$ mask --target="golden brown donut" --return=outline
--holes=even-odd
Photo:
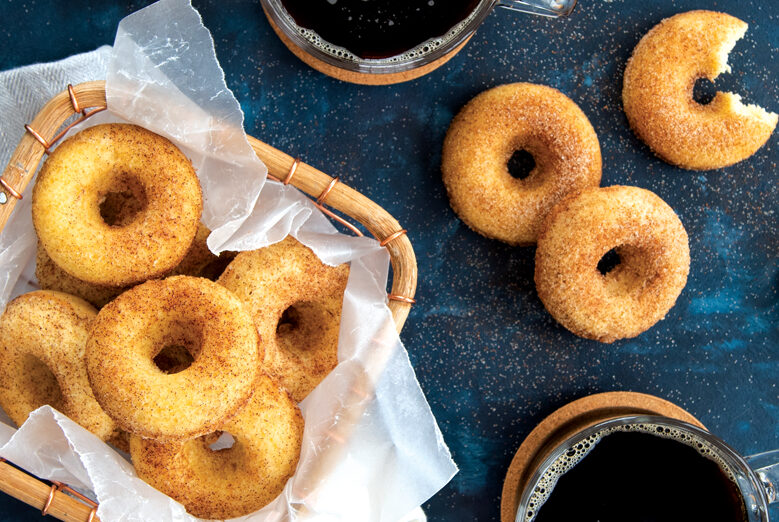
[[[146,437],[167,440],[181,440],[210,433],[228,417],[236,413],[247,401],[257,376],[261,357],[257,333],[250,316],[235,296],[223,287],[205,279],[186,276],[175,276],[161,281],[149,281],[126,291],[103,308],[94,321],[86,346],[87,371],[95,396],[108,415],[125,431]],[[167,374],[155,364],[154,359],[160,352],[173,347],[186,347],[195,361],[179,373]]]
[[[687,169],[703,170],[721,168],[743,160],[755,153],[769,138],[777,124],[777,114],[768,112],[754,105],[743,105],[738,94],[719,92],[709,104],[701,105],[693,99],[694,83],[701,77],[712,81],[722,73],[731,71],[727,61],[728,54],[747,30],[746,23],[730,15],[709,11],[699,10],[679,14],[662,21],[648,32],[636,46],[625,70],[622,96],[625,113],[634,132],[663,160]]]
[[[36,291],[19,296],[11,301],[0,319],[0,405],[17,425],[21,425],[32,411],[45,404],[50,405],[102,439],[107,440],[118,434],[115,424],[96,401],[88,381],[85,360],[85,347],[88,330],[97,313],[93,307],[81,299],[60,292]]]
[[[526,83],[516,83],[496,87],[483,92],[470,101],[452,121],[444,141],[442,163],[443,180],[453,209],[470,228],[482,235],[512,244],[523,245],[535,243],[543,218],[555,203],[568,193],[588,186],[598,186],[601,178],[601,155],[597,136],[586,116],[574,102],[554,88]],[[513,154],[521,149],[529,152],[535,160],[535,167],[525,179],[514,178],[509,172],[507,165]]]
[[[538,240],[535,264],[535,280],[538,294],[545,307],[558,322],[577,335],[604,342],[637,336],[663,318],[673,305],[686,283],[690,261],[687,235],[681,222],[672,209],[654,193],[637,187],[614,186],[586,189],[565,198],[552,209],[544,223]],[[598,269],[599,262],[611,249],[615,249],[620,261],[618,265],[604,275]]]
[[[98,285],[79,280],[63,270],[53,262],[39,242],[36,254],[36,265],[35,274],[41,289],[63,292],[73,295],[85,300],[98,309],[102,307],[128,288]]]
[[[199,276],[215,281],[219,278],[226,269],[229,264],[236,256],[238,252],[228,251],[223,251],[214,259],[200,270]]]
[[[125,286],[119,287],[98,285],[77,279],[66,272],[56,265],[39,242],[36,257],[36,277],[42,289],[60,291],[74,295],[87,301],[98,309],[102,307],[121,293],[129,288]],[[194,240],[183,260],[167,275],[181,275],[206,276],[217,263],[220,257],[211,253],[207,246],[206,241],[210,231],[205,225],[200,224]]]
[[[282,241],[263,249],[239,253],[217,281],[238,296],[252,315],[265,348],[264,369],[279,381],[297,402],[301,402],[337,364],[337,351],[342,303],[349,272],[348,264],[333,267],[323,264],[312,251],[290,236]]]
[[[176,275],[183,275],[200,276],[206,267],[217,260],[218,256],[214,255],[209,249],[207,245],[207,239],[211,232],[206,226],[201,223],[198,226],[196,234],[185,256],[182,260],[167,276]]]
[[[202,207],[200,184],[188,159],[167,139],[134,125],[120,124],[106,124],[89,128],[63,142],[47,159],[39,174],[33,190],[32,212],[35,229],[44,248],[53,261],[69,274],[83,281],[108,286],[123,286],[163,275],[181,262],[195,237]],[[109,193],[126,191],[136,186],[142,187],[142,208],[129,223],[118,226],[110,226],[101,214],[101,205]]]
[[[245,515],[261,509],[279,495],[296,468],[300,453],[303,429],[303,419],[296,405],[277,383],[262,373],[257,382],[254,393],[246,407],[220,427],[220,431],[229,433],[235,440],[232,447],[214,451],[208,446],[217,440],[219,432],[183,442],[160,442],[135,436],[131,436],[130,451],[133,463],[139,476],[149,484],[183,504],[191,515],[208,519],[225,519]]]

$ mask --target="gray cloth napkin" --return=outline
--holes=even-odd
[[[4,168],[25,131],[24,125],[31,122],[37,113],[50,98],[67,88],[68,83],[75,85],[82,82],[105,79],[112,48],[106,45],[90,52],[72,56],[60,61],[42,64],[35,64],[6,71],[0,72],[0,140],[0,161]]]

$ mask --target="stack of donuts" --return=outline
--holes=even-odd
[[[337,365],[337,345],[342,302],[349,271],[348,265],[326,266],[306,247],[291,238],[262,249],[219,258],[211,254],[205,243],[209,230],[200,223],[203,195],[190,161],[169,140],[134,125],[112,124],[90,127],[62,143],[47,159],[33,187],[33,221],[39,240],[36,274],[43,289],[19,296],[9,303],[0,320],[0,405],[19,426],[33,410],[47,403],[105,441],[129,452],[139,477],[184,505],[191,515],[212,519],[232,518],[254,512],[277,497],[295,471],[301,450],[303,419],[297,405]]]
[[[690,261],[687,232],[673,210],[658,195],[639,187],[615,186],[601,188],[601,153],[596,133],[585,115],[573,101],[553,88],[523,82],[491,88],[472,99],[452,121],[443,146],[442,174],[453,209],[468,226],[480,234],[514,245],[536,245],[535,282],[540,300],[556,320],[578,336],[606,342],[637,336],[665,317],[686,284]],[[693,83],[702,76],[711,80],[729,68],[726,56],[746,30],[746,23],[727,14],[694,10],[664,20],[640,40],[624,72],[623,106],[632,129],[660,158],[686,169],[717,169],[748,158],[765,143],[777,124],[777,115],[752,105],[743,105],[738,95],[719,92],[709,105],[700,105],[692,98]],[[513,177],[508,165],[519,150],[531,155],[535,163],[526,177]]]

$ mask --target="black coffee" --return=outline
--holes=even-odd
[[[360,58],[369,59],[380,59],[400,55],[433,38],[445,36],[448,31],[467,18],[480,0],[282,0],[283,6],[300,27],[314,31],[327,42],[346,49]]]
[[[561,476],[546,501],[534,515],[537,522],[575,521],[580,522],[691,522],[695,521],[718,522],[746,522],[745,506],[735,483],[717,462],[702,455],[696,448],[697,444],[692,440],[690,445],[644,432],[623,432],[617,431],[603,437],[587,455]]]

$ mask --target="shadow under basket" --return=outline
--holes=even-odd
[[[417,279],[417,266],[414,252],[405,230],[387,211],[364,195],[322,172],[261,141],[249,136],[249,142],[255,152],[268,168],[268,177],[280,183],[293,185],[311,197],[318,208],[357,235],[362,235],[359,229],[333,212],[331,208],[358,222],[389,251],[393,275],[391,291],[386,298],[398,334],[402,328],[414,303]],[[94,81],[72,86],[53,97],[40,111],[31,123],[25,126],[26,131],[0,178],[0,233],[5,226],[18,200],[22,199],[25,188],[31,180],[45,154],[71,127],[107,107],[104,81]],[[66,485],[58,482],[43,482],[0,458],[0,490],[60,520],[71,522],[97,521],[97,504]],[[322,474],[335,465],[340,457],[338,440],[343,441],[350,435],[351,427],[362,414],[362,408],[354,407],[344,412],[332,430],[332,443],[321,456],[314,474]],[[355,377],[351,388],[364,396],[377,374],[366,373]],[[375,372],[386,366],[386,349],[380,356]]]

